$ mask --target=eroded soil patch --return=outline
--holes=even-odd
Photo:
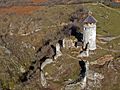
[[[0,14],[10,13],[23,14],[30,14],[37,10],[41,10],[45,7],[41,6],[12,6],[14,7],[6,8],[0,8]]]

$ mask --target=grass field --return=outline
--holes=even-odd
[[[93,4],[88,4],[86,5],[85,5],[88,9],[92,11],[94,16],[98,21],[97,26],[97,33],[99,34],[106,35],[110,35],[115,36],[120,34],[120,13],[117,11],[120,11],[116,9],[116,10],[110,8],[106,6],[105,8],[103,5],[98,4],[92,5]]]
[[[31,14],[27,16],[18,15],[18,16],[13,14],[11,15],[7,15],[3,17],[1,17],[0,29],[0,33],[8,33],[10,29],[6,27],[10,25],[17,26],[13,28],[13,34],[14,34],[9,40],[9,34],[8,36],[8,40],[6,40],[9,49],[13,52],[10,56],[5,54],[5,50],[0,49],[1,59],[1,67],[0,72],[4,73],[5,74],[0,74],[0,79],[1,79],[6,82],[5,83],[5,87],[7,86],[6,83],[11,84],[9,85],[12,89],[12,87],[16,86],[16,82],[18,78],[20,70],[20,66],[25,66],[25,69],[29,67],[29,65],[33,58],[36,50],[41,46],[42,46],[42,40],[46,40],[44,39],[49,38],[56,35],[54,33],[63,28],[63,26],[59,26],[63,23],[68,23],[69,19],[73,12],[77,11],[81,6],[81,4],[76,4],[72,5],[62,5],[48,6],[43,9],[37,7],[35,8],[29,7],[31,8],[24,8],[24,9],[20,7],[20,10],[14,7],[15,12],[19,12],[20,13],[24,11],[21,11],[22,9],[26,11],[23,12],[31,12],[29,13]],[[93,12],[93,16],[97,19],[98,23],[97,24],[97,34],[108,36],[106,35],[117,36],[120,34],[120,15],[119,11],[120,9],[112,9],[99,4],[85,4],[85,8],[92,11]],[[65,80],[70,78],[75,80],[79,73],[79,67],[77,59],[76,61],[69,57],[64,54],[62,58],[58,58],[61,60],[58,60],[56,65],[54,67],[54,63],[49,65],[45,68],[45,70],[49,75],[54,77],[55,74],[60,80],[59,84]],[[104,55],[108,54],[112,54],[113,53],[108,51],[97,49],[95,55],[91,55],[91,56],[85,59],[92,61],[93,61],[99,58]],[[112,45],[114,50],[115,49],[119,49],[120,45],[120,38],[113,40],[106,44],[101,47],[108,48]],[[21,32],[22,31],[28,33],[39,28],[41,29],[41,31],[28,36],[19,36],[19,31]],[[4,64],[12,70],[14,70],[14,74],[11,70],[14,79],[12,79],[8,74],[10,73],[5,73],[6,69],[8,68],[4,68]],[[22,42],[24,42],[33,46],[35,46],[36,49],[34,51],[31,47],[26,49],[27,48],[23,47]],[[64,53],[70,53],[71,57],[73,54],[69,52],[73,51],[71,50],[68,51]],[[15,66],[11,61],[11,64],[9,60],[11,60],[18,66]],[[36,86],[31,84],[32,89],[28,90],[31,90]],[[5,11],[7,12],[8,11],[12,11],[12,9],[9,9]],[[32,0],[38,2],[43,0]],[[27,90],[29,89],[23,89],[23,90]],[[20,89],[15,89],[18,90],[22,90]],[[16,58],[19,57],[18,59]],[[16,80],[14,81],[11,80]],[[20,30],[21,27],[21,31]]]

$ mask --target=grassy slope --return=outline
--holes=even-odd
[[[120,9],[116,9],[112,8],[99,4],[86,4],[85,6],[90,10],[93,12],[94,17],[98,20],[97,27],[97,34],[99,34],[107,36],[116,36],[120,35],[120,13],[119,11]],[[118,38],[118,39],[110,41],[109,43],[102,45],[102,47],[106,48],[110,48],[108,47],[113,46],[113,49],[118,49],[120,48],[119,41],[120,43],[120,38]]]
[[[90,10],[92,11],[94,16],[98,21],[97,27],[98,26],[97,30],[97,34],[106,35],[110,35],[115,36],[119,35],[120,32],[119,28],[119,24],[120,18],[117,17],[120,17],[120,14],[117,12],[113,10],[107,8],[100,5],[98,5],[86,4],[85,6]],[[61,13],[62,11],[65,15],[62,16],[66,19],[61,18],[59,22],[61,21],[64,22],[68,21],[68,20],[70,12],[75,10],[77,10],[73,8],[80,6],[78,5],[72,5],[66,6],[68,5],[64,5],[62,6],[56,6],[49,9],[48,11],[51,10],[51,12],[47,15],[53,17],[52,15],[53,11],[54,13],[58,13],[57,9],[58,11],[59,9]],[[89,58],[85,58],[91,61],[93,61],[106,54],[111,54],[111,52],[98,49],[97,51],[96,49],[96,54],[91,56]],[[63,55],[63,59],[65,60],[61,60],[60,61],[58,60],[59,64],[62,64],[63,66],[68,65],[71,63],[75,63],[73,64],[76,65],[77,61],[72,60],[69,58],[68,60],[68,57],[64,57]],[[52,66],[54,65],[49,66],[51,65],[47,66],[45,72],[46,70],[49,74],[50,75],[55,75],[53,71],[60,72],[54,67]],[[72,69],[74,70],[74,74],[76,75],[68,75],[70,76],[69,78],[75,79],[76,77],[77,74],[78,76],[79,71],[77,71],[78,69]],[[56,20],[53,22],[51,24],[50,22],[50,18],[48,18],[48,24],[51,25],[53,23],[54,26],[54,22],[56,22]],[[115,47],[116,45],[116,44],[119,40],[116,41],[115,39],[116,43],[115,41]],[[65,8],[67,8],[67,12],[64,11]],[[67,76],[65,77],[63,77],[67,79],[69,77]],[[105,33],[104,30],[108,32],[109,33]],[[72,56],[73,56],[73,54],[69,54]],[[47,23],[44,24],[47,26]],[[63,81],[61,80],[64,78],[60,77],[63,78],[59,81]],[[65,65],[63,65],[63,63],[64,62]],[[111,43],[113,42],[114,44],[113,40]],[[69,13],[69,14],[65,14],[68,13]],[[61,61],[63,61],[61,62],[59,62]],[[74,68],[74,66],[72,67]],[[71,73],[73,73],[72,71]],[[105,19],[106,18],[108,19]],[[56,66],[57,68],[57,65]]]
[[[69,16],[70,16],[72,12],[76,11],[80,5],[59,5],[57,6],[49,7],[45,10],[42,11],[44,12],[39,12],[39,11],[34,13],[31,17],[34,19],[42,18],[42,20],[43,18],[41,27],[42,31],[39,33],[35,34],[35,41],[31,41],[29,42],[31,43],[35,43],[40,41],[41,38],[42,40],[42,36],[44,37],[45,35],[42,35],[41,37],[41,34],[45,34],[47,35],[54,31],[55,31],[56,33],[57,29],[56,27],[50,27],[53,25],[59,25],[59,23],[68,22],[69,20]],[[96,26],[98,26],[97,31],[98,34],[108,35],[108,33],[106,33],[102,30],[108,31],[110,35],[119,35],[120,31],[119,29],[120,15],[118,12],[108,9],[99,5],[95,5],[87,4],[86,7],[90,9],[93,13],[93,14],[98,21],[98,25]],[[68,64],[73,63],[73,68],[75,67],[78,62],[68,58],[64,58],[60,63],[61,65],[64,61],[64,64],[66,64],[64,67]],[[101,53],[97,53],[94,57],[90,57],[91,60],[94,60],[99,57],[105,55],[103,54],[107,54],[108,52],[100,50],[97,51]],[[75,70],[70,72],[76,72],[73,74],[75,74],[75,75],[70,75],[69,76],[74,79],[76,77],[76,74],[76,73],[79,73],[78,68],[73,69],[71,70]],[[23,41],[25,38],[25,41],[29,41],[30,40],[27,39],[32,38],[32,34],[31,36],[24,38],[26,37],[23,37]],[[50,73],[54,75],[54,73],[55,72],[51,73],[51,68],[49,66],[48,69],[49,67],[48,72]],[[103,16],[107,17],[108,15],[108,20],[103,18]],[[66,77],[60,77],[63,78],[67,78],[68,76],[68,74]],[[16,72],[18,71],[20,70],[16,70]],[[28,58],[27,59],[31,59],[29,58]],[[27,60],[25,61],[28,62]],[[4,75],[0,76],[1,77]],[[32,89],[32,84],[31,87]],[[116,42],[118,42],[117,40]],[[66,61],[67,59],[67,63]],[[11,85],[10,86],[11,88]]]
[[[93,12],[94,17],[98,20],[97,29],[97,34],[105,35],[109,35],[116,36],[120,34],[119,24],[120,20],[120,14],[115,10],[110,9],[102,6],[101,5],[97,5],[87,4],[85,6],[90,10]],[[48,74],[48,78],[49,77],[51,76],[55,78],[56,77],[58,73],[60,73],[57,78],[58,78],[58,81],[52,81],[53,85],[55,84],[62,85],[65,79],[66,80],[71,79],[75,80],[79,74],[79,68],[78,61],[71,58],[67,56],[66,57],[66,53],[74,57],[77,57],[71,53],[73,50],[68,49],[70,50],[65,50],[63,56],[56,61],[55,65],[54,67],[54,63],[47,66],[46,65],[45,72],[49,73]],[[70,6],[64,5],[66,6],[59,6],[51,7],[51,8],[47,10],[50,11],[48,10],[52,11],[48,13],[48,16],[51,16],[51,18],[48,18],[48,23],[45,22],[44,26],[54,25],[55,22],[57,22],[57,20],[54,20],[54,22],[50,23],[50,19],[55,16],[52,15],[54,12],[57,16],[58,10],[61,10],[58,12],[63,12],[65,14],[61,17],[63,18],[59,18],[58,22],[64,22],[68,21],[69,16],[71,12],[75,11],[76,9],[73,8],[80,6],[78,5],[68,5]],[[90,55],[90,57],[84,59],[86,59],[92,61],[93,61],[99,58],[104,55],[109,54],[115,55],[117,53],[114,53],[107,51],[99,49],[97,49],[95,55]],[[110,42],[109,41],[109,45],[114,44],[113,47],[114,45],[113,49],[118,49],[119,47],[118,45],[119,39],[117,39]],[[66,72],[66,74],[62,73],[61,72],[68,69],[68,67],[69,69],[69,72]],[[104,47],[107,48],[108,48],[108,44],[105,44]],[[60,69],[58,69],[62,66],[64,68]],[[71,65],[71,68],[68,66]],[[65,9],[66,7],[67,9],[67,10]],[[76,52],[78,52],[77,49]],[[47,28],[46,29],[47,31]],[[109,33],[106,33],[107,32]]]
[[[119,35],[120,33],[120,13],[117,12],[117,10],[111,9],[98,4],[96,5],[86,4],[88,5],[85,5],[88,9],[92,11],[94,16],[98,21],[97,27],[98,25],[97,32],[98,34],[109,35]],[[104,32],[105,31],[107,32]]]

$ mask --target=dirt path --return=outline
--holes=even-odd
[[[81,61],[82,59],[74,57],[68,54],[66,54],[66,55],[75,60]]]
[[[101,36],[103,37],[99,37],[97,38],[105,41],[112,41],[112,40],[120,38],[120,35],[119,35],[115,37],[107,37]]]
[[[115,11],[119,14],[120,14],[120,11],[116,9],[109,7],[101,3],[99,4],[101,5],[108,9]]]
[[[116,52],[120,52],[120,50],[116,50],[112,49],[104,48],[98,45],[97,46],[97,47],[103,50],[107,51]]]

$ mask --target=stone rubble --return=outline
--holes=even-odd
[[[75,47],[75,44],[73,40],[71,39],[64,38],[63,41],[63,47],[68,49],[69,48]]]
[[[100,88],[101,86],[101,80],[104,79],[104,75],[101,74],[91,70],[90,69],[87,77],[88,79],[88,85],[89,87],[93,87]]]
[[[47,87],[47,82],[44,74],[41,70],[41,83],[43,87]]]

